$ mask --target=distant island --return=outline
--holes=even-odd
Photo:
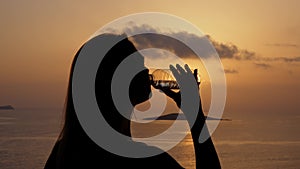
[[[3,105],[5,106],[0,106],[0,110],[14,110],[14,108],[10,105]]]
[[[185,120],[185,118],[184,114],[180,113],[170,113],[172,114],[162,115],[164,116],[155,117],[145,118],[145,120],[174,120],[178,119],[179,120]],[[220,119],[212,117],[208,117],[206,116],[204,117],[208,120],[218,120],[227,121],[231,121],[231,119],[226,119],[222,118]]]

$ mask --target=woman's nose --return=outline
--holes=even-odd
[[[149,74],[149,79],[152,84],[153,81],[153,75],[151,74]]]

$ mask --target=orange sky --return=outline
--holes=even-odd
[[[60,1],[0,1],[0,15],[1,25],[0,38],[1,59],[0,66],[0,105],[11,104],[17,107],[62,107],[65,94],[70,65],[73,56],[83,42],[93,33],[103,25],[122,16],[138,12],[166,12],[186,19],[196,25],[206,34],[211,35],[214,40],[223,43],[232,43],[240,48],[254,52],[257,56],[271,58],[286,57],[291,58],[300,56],[300,16],[298,11],[300,1],[296,0],[267,0],[263,1],[255,0],[241,1],[237,0],[217,1],[175,1],[171,0],[157,1],[131,1],[127,0],[121,1],[91,1],[87,3],[78,0]],[[272,109],[280,111],[286,110],[295,111],[299,110],[300,76],[300,62],[268,61],[255,60],[241,61],[230,59],[222,59],[225,69],[235,70],[235,73],[227,73],[228,91],[228,99],[225,111],[238,111],[248,109],[262,109],[275,103],[280,105]],[[248,107],[249,103],[258,105],[254,108]],[[261,104],[261,98],[266,105]]]

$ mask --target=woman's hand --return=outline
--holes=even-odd
[[[188,120],[189,121],[194,121],[191,119],[195,119],[200,107],[199,106],[200,101],[199,90],[199,82],[198,84],[196,80],[197,76],[193,74],[188,65],[185,65],[184,68],[177,64],[176,67],[170,65],[170,69],[172,72],[178,84],[179,84],[180,90],[179,92],[175,92],[169,88],[165,87],[160,87],[156,88],[159,89],[163,92],[168,96],[174,100],[177,105],[184,113]]]
[[[169,97],[173,99],[178,107],[180,108],[181,104],[181,96],[180,91],[176,92],[170,89],[169,87],[158,86],[154,88],[158,89],[164,93]]]
[[[187,84],[191,84],[192,82],[196,80],[197,84],[197,89],[199,89],[199,82],[197,82],[197,75],[192,73],[188,65],[185,65],[185,69],[184,69],[179,65],[177,63],[176,68],[174,66],[170,65],[170,70],[172,71],[173,75],[175,78],[180,87],[180,91],[178,92],[176,92],[167,87],[162,87],[160,86],[155,88],[160,90],[163,92],[168,96],[173,99],[179,108],[181,107],[181,91],[184,86],[188,87]]]
[[[180,88],[180,92],[175,92],[170,89],[166,88],[158,88],[161,90],[168,96],[172,98],[181,109],[185,115],[190,126],[194,145],[196,162],[196,168],[203,168],[220,169],[221,167],[220,162],[212,141],[211,138],[207,139],[204,143],[199,144],[199,138],[201,131],[205,124],[205,117],[202,110],[201,106],[201,102],[199,92],[199,83],[195,79],[195,73],[194,76],[187,64],[183,68],[177,64],[176,68],[170,64],[170,68]],[[205,128],[207,133],[209,133],[206,127]]]

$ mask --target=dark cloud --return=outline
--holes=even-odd
[[[271,65],[266,63],[255,63],[253,64],[257,67],[266,69],[271,68]]]
[[[190,57],[195,56],[195,53],[187,46],[181,42],[173,38],[171,38],[168,36],[161,35],[157,34],[141,34],[143,35],[139,35],[135,36],[132,38],[135,44],[138,49],[151,48],[157,48],[167,50],[174,53],[176,55],[184,58],[185,57]],[[185,36],[189,36],[188,34]]]
[[[264,45],[267,45],[265,46],[278,47],[290,47],[297,48],[300,46],[296,44],[284,43],[269,43]]]
[[[231,43],[225,43],[219,42],[213,39],[209,36],[208,36],[212,43],[216,49],[221,59],[222,58],[232,59],[239,60],[248,60],[266,62],[270,62],[279,61],[288,63],[295,62],[300,62],[300,56],[292,57],[282,57],[264,58],[259,56],[254,52],[245,49],[241,49],[239,48],[235,45]],[[297,45],[293,44],[274,44],[272,45],[291,47],[298,47]],[[254,63],[259,67],[271,67],[271,65],[264,63],[258,63],[260,64]]]
[[[155,31],[155,29],[151,29],[151,27],[146,25],[142,25],[141,27],[134,26],[124,32],[126,32],[130,34],[134,34],[134,32],[141,33],[143,29],[154,33],[142,34],[131,37],[131,39],[139,50],[146,48],[157,48],[167,50],[182,58],[186,58],[197,57],[196,53],[186,44],[192,44],[197,46],[197,52],[201,54],[201,57],[205,58],[209,57],[214,54],[215,50],[206,36],[199,37],[197,35],[186,32],[173,32],[161,34],[159,31]],[[180,41],[176,39],[182,40]]]
[[[279,57],[272,59],[276,61],[293,62],[300,62],[300,56],[296,57]]]
[[[270,62],[279,61],[287,63],[296,62],[300,62],[300,56],[292,57],[282,57],[264,58],[259,56],[254,52],[248,50],[242,49],[240,49],[235,45],[231,43],[226,43],[218,42],[214,40],[210,37],[208,36],[212,43],[216,49],[221,59],[222,58],[232,59],[239,60],[248,60],[264,62]],[[267,68],[271,67],[271,65],[264,63],[255,63],[258,67],[262,67]],[[286,45],[295,46],[292,44],[284,44]]]
[[[187,46],[186,47],[185,42],[192,42],[193,44],[197,44],[197,50],[203,55],[200,57],[208,57],[212,55],[215,48],[221,59],[247,60],[256,62],[255,65],[259,67],[263,67],[267,68],[271,67],[269,62],[279,61],[288,63],[295,62],[300,62],[300,56],[296,57],[284,57],[264,58],[256,54],[255,52],[240,48],[234,44],[230,43],[225,43],[214,40],[211,36],[208,35],[200,37],[194,34],[182,31],[183,32],[173,32],[163,33],[167,36],[162,36],[161,33],[162,31],[151,26],[146,24],[138,26],[131,22],[128,27],[122,31],[125,32],[129,35],[142,33],[146,31],[154,33],[152,34],[143,34],[130,39],[134,42],[138,49],[147,48],[158,48],[167,50],[183,58],[196,57],[194,52]],[[281,43],[276,43],[272,44],[267,44],[265,45],[272,46],[300,47],[295,44]],[[170,38],[171,36],[183,39],[183,43],[173,38]]]
[[[274,62],[278,61],[276,62],[292,63],[296,63],[300,62],[300,56],[295,56],[297,57],[281,57],[265,58],[261,57],[256,59],[255,61],[266,62],[271,63],[269,62]]]
[[[187,42],[191,42],[198,45],[199,51],[202,55],[201,57],[208,57],[213,54],[214,48],[220,57],[221,58],[241,60],[253,60],[257,57],[255,53],[251,51],[239,48],[235,45],[231,43],[224,43],[216,41],[212,37],[208,35],[200,37],[194,34],[181,31],[183,32],[172,32],[166,33],[165,32],[166,36],[159,36],[155,34],[145,34],[131,38],[136,45],[138,49],[145,48],[145,47],[150,48],[159,48],[171,51],[178,56],[183,57],[192,57],[196,54],[188,47],[182,44]],[[131,23],[131,26],[127,28],[123,31],[129,34],[134,34],[141,33],[145,31],[156,33],[160,33],[161,31],[150,26],[146,25],[137,26]],[[183,43],[169,37],[176,37],[183,40]],[[213,46],[209,45],[212,44]]]
[[[241,60],[255,60],[257,57],[255,53],[255,52],[250,51],[243,49],[238,48],[237,46],[231,43],[227,43],[217,42],[217,41],[213,39],[208,35],[207,37],[208,37],[217,51],[221,59],[222,58],[232,59]]]

